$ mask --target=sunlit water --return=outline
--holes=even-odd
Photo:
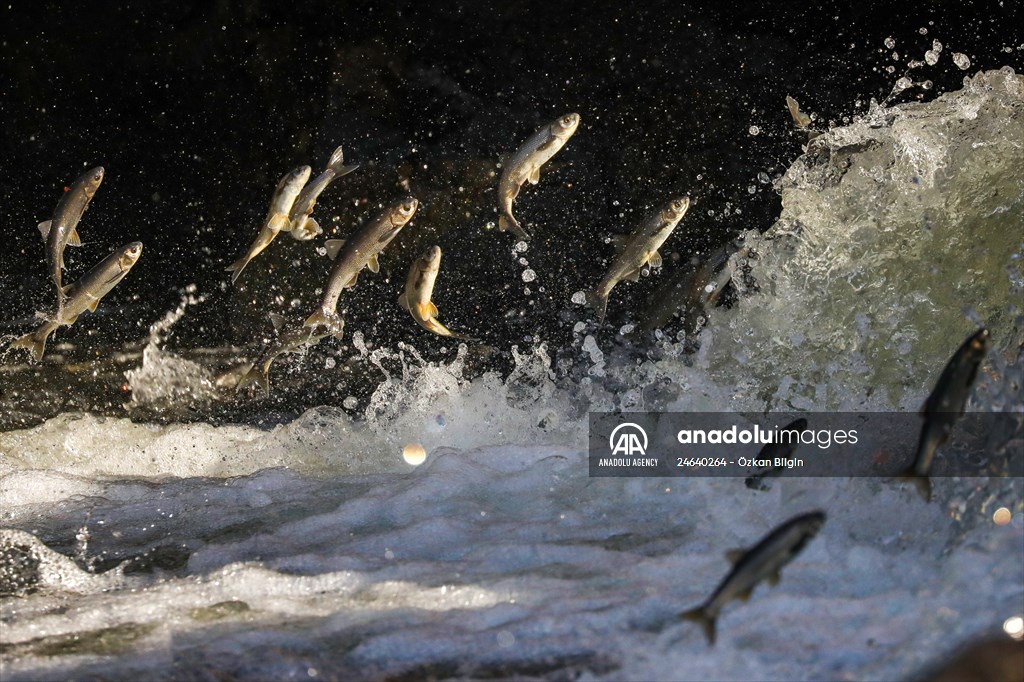
[[[135,423],[128,419],[65,413],[36,427],[0,434],[0,526],[0,562],[2,673],[28,679],[80,674],[161,679],[585,676],[590,679],[899,679],[967,640],[995,632],[1024,609],[1024,509],[1020,479],[942,479],[930,506],[900,483],[865,479],[789,479],[756,493],[735,479],[591,479],[586,474],[586,414],[590,410],[916,409],[951,352],[977,322],[991,328],[994,341],[972,407],[1023,412],[1021,343],[1021,211],[1024,200],[1024,80],[1007,71],[982,74],[929,104],[874,108],[862,119],[819,136],[781,181],[784,213],[735,266],[742,297],[733,309],[713,311],[693,353],[666,337],[646,356],[614,341],[613,333],[581,325],[571,363],[543,346],[513,348],[512,374],[465,372],[467,347],[445,361],[423,359],[412,347],[370,349],[359,336],[352,340],[361,361],[376,366],[386,377],[367,400],[314,409],[279,426]],[[699,628],[675,616],[701,602],[728,570],[724,550],[748,546],[791,515],[816,508],[827,510],[829,521],[773,588],[760,586],[748,604],[732,603],[720,617],[717,646],[709,648]],[[155,326],[149,343],[125,374],[128,408],[159,411],[186,403],[197,415],[224,397],[210,368],[163,348],[163,334],[199,300],[189,299]],[[405,461],[418,445],[429,454],[419,467]],[[1011,514],[1001,526],[991,520],[1001,506]]]

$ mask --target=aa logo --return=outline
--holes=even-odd
[[[645,456],[649,438],[643,428],[634,423],[624,423],[617,426],[611,433],[609,440],[609,445],[612,455],[637,456]]]

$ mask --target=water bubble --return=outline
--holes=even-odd
[[[620,327],[619,334],[624,336],[630,333],[634,330],[635,326],[631,324],[627,324]]]
[[[342,404],[345,409],[354,410],[358,405],[358,399],[353,396],[349,396],[344,399]]]
[[[526,252],[528,248],[528,243],[524,240],[519,240],[514,246],[515,251],[521,253]]]
[[[747,189],[748,193],[752,194],[756,194],[757,189],[755,185],[749,185]]]
[[[536,272],[528,268],[522,272],[522,280],[525,282],[530,282],[536,279]]]
[[[884,41],[885,48],[892,49],[896,46],[896,41],[891,37],[887,37]]]
[[[925,54],[925,62],[929,65],[935,65],[938,61],[939,57],[939,53],[933,50],[928,50]]]
[[[571,302],[578,305],[582,305],[585,304],[586,298],[585,292],[581,291],[578,291],[573,294],[571,298]]]
[[[963,70],[967,70],[971,66],[971,62],[969,58],[965,54],[961,53],[953,53],[952,58],[953,62],[959,69]]]
[[[757,126],[755,125],[750,127],[748,131],[750,135],[755,136],[759,134],[761,129]]]
[[[894,86],[894,92],[901,92],[912,86],[912,82],[910,78],[906,77],[902,77],[898,79]]]
[[[941,53],[943,49],[943,46],[941,42],[937,40],[933,40],[932,50],[937,53]]]
[[[328,357],[325,361],[325,369],[333,369],[336,365],[336,360],[332,357]]]
[[[586,328],[586,324],[583,322],[577,322],[573,328],[573,333],[578,334],[582,332]]]
[[[918,30],[918,33],[922,35],[926,35],[928,33],[928,29],[924,27],[923,27]]]
[[[769,175],[764,171],[758,173],[757,180],[762,184],[767,184],[770,180]]]

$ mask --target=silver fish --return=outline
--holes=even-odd
[[[779,441],[766,444],[757,455],[757,459],[773,460],[777,458],[789,458],[800,443],[798,435],[807,430],[808,424],[806,418],[798,418],[787,425],[779,432],[796,432],[795,437],[787,436],[788,442],[782,442],[781,435]],[[745,479],[745,484],[748,488],[761,491],[768,491],[771,487],[763,482],[763,478],[778,476],[784,471],[786,467],[779,466],[767,469]]]
[[[438,312],[436,305],[432,301],[432,294],[439,271],[442,253],[439,246],[433,246],[413,262],[409,272],[404,292],[400,295],[398,302],[400,306],[410,312],[414,320],[424,328],[438,335],[471,341],[476,340],[464,335],[453,333],[436,319]]]
[[[76,229],[77,225],[104,178],[104,167],[96,167],[79,176],[67,189],[61,197],[50,220],[37,225],[46,243],[48,266],[57,291],[57,305],[58,311],[63,307],[66,293],[62,284],[62,271],[65,267],[63,255],[66,245],[81,246],[81,241]]]
[[[965,340],[945,366],[933,390],[924,403],[920,411],[924,419],[914,462],[897,478],[913,481],[925,502],[931,501],[931,485],[929,474],[937,449],[947,442],[954,426],[963,414],[978,370],[987,353],[990,335],[987,329],[981,328]]]
[[[686,213],[690,204],[688,196],[673,200],[648,218],[632,235],[619,237],[620,247],[619,252],[606,275],[594,290],[587,293],[586,302],[597,311],[599,322],[605,320],[608,297],[613,288],[624,279],[638,281],[641,269],[648,264],[655,268],[661,267],[662,259],[658,250]]]
[[[716,619],[727,602],[735,598],[746,601],[758,583],[765,579],[773,586],[779,582],[781,568],[791,561],[818,532],[826,520],[825,512],[815,511],[792,518],[774,530],[750,550],[733,550],[727,553],[727,557],[733,564],[733,568],[712,594],[701,606],[681,614],[681,618],[698,622],[702,625],[710,645],[714,645],[716,634]]]
[[[498,209],[500,214],[498,228],[502,231],[509,229],[522,239],[530,239],[529,235],[512,214],[512,204],[524,183],[538,184],[540,177],[540,168],[558,152],[577,129],[580,121],[580,114],[573,113],[561,117],[540,129],[525,142],[506,163],[498,186]]]
[[[37,361],[43,357],[47,340],[50,334],[59,327],[73,325],[80,314],[86,311],[95,312],[100,300],[116,286],[138,260],[142,251],[142,242],[134,242],[114,251],[74,283],[68,286],[66,290],[67,298],[63,307],[34,332],[23,336],[13,342],[10,346],[29,349]]]
[[[278,335],[255,361],[252,366],[238,381],[236,390],[240,391],[249,384],[258,383],[262,388],[266,396],[270,396],[269,369],[278,356],[288,353],[297,353],[316,344],[323,338],[328,335],[326,331],[322,332],[317,328],[294,324],[289,326],[283,316],[271,312],[270,317],[273,325]]]
[[[333,153],[324,171],[316,178],[307,184],[298,195],[289,212],[289,225],[287,229],[292,237],[297,240],[304,241],[312,239],[322,231],[316,220],[311,217],[313,211],[319,196],[332,181],[359,168],[359,164],[344,165],[343,151],[340,145]]]
[[[365,266],[375,273],[379,271],[378,255],[414,216],[419,203],[414,197],[408,196],[391,204],[347,240],[328,240],[326,244],[328,252],[334,263],[320,306],[305,322],[306,326],[322,325],[327,327],[333,335],[339,336],[343,329],[343,322],[336,314],[337,302],[344,289],[355,286],[360,272]]]
[[[244,267],[273,241],[279,232],[290,228],[289,215],[298,195],[308,180],[312,170],[308,165],[298,167],[281,178],[275,190],[267,216],[256,239],[249,248],[246,254],[225,269],[233,273],[231,278],[232,284],[236,281]]]

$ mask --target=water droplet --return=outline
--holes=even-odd
[[[522,240],[515,244],[514,248],[516,252],[523,253],[527,251],[528,245],[526,241]]]
[[[405,462],[413,466],[419,466],[426,460],[426,452],[424,447],[418,443],[412,443],[410,444],[406,444],[403,448],[402,455]]]
[[[536,279],[536,272],[528,268],[522,272],[522,280],[525,282],[530,282]]]
[[[885,48],[892,49],[896,46],[896,41],[891,37],[887,37],[884,41]]]
[[[770,180],[768,174],[764,172],[760,172],[757,177],[758,181],[763,184],[767,184]]]
[[[901,92],[912,86],[912,82],[911,79],[907,77],[900,77],[894,86],[894,92]]]
[[[755,194],[758,188],[754,185],[749,185],[747,189],[748,193],[753,194]]]
[[[755,136],[759,134],[760,130],[758,126],[750,126],[749,130],[748,131],[750,135]]]
[[[959,69],[963,70],[967,70],[971,66],[971,62],[969,58],[965,54],[961,53],[953,53],[952,58],[953,62]]]
[[[344,399],[342,404],[344,408],[351,410],[356,408],[358,405],[358,400],[353,396],[349,396]]]
[[[571,298],[571,302],[578,305],[584,305],[586,299],[585,292],[581,291],[578,291],[573,294]],[[574,331],[578,331],[575,328]],[[577,324],[582,324],[581,322]]]
[[[325,361],[325,368],[328,369],[332,369],[336,366],[336,362],[334,358],[332,357],[328,357]]]
[[[935,65],[938,61],[939,57],[939,53],[933,50],[929,50],[924,54],[925,62],[929,65]]]

